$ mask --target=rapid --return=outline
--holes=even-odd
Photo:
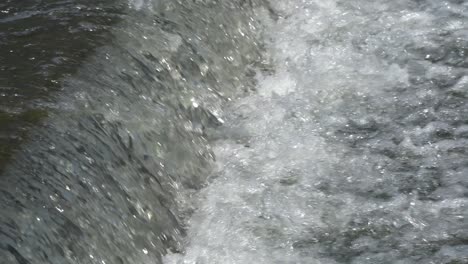
[[[376,263],[468,263],[468,1],[404,0],[387,1],[341,0],[228,1],[210,0],[134,0],[118,4],[104,2],[97,11],[105,18],[78,23],[83,31],[92,32],[86,52],[54,77],[54,88],[26,100],[13,87],[21,78],[2,86],[9,103],[1,103],[11,128],[1,135],[11,135],[20,130],[27,134],[15,147],[0,177],[0,264],[65,263],[164,263],[168,264],[263,263],[371,264]],[[45,114],[24,129],[13,117],[23,117],[31,108]],[[0,18],[0,24],[56,12],[55,5],[50,11],[14,13],[15,19]],[[68,4],[72,10],[96,10],[90,1],[57,2],[57,6]],[[60,53],[65,57],[79,51],[68,49]],[[51,76],[24,72],[42,80]],[[3,33],[10,39],[16,40],[16,34]],[[55,42],[46,47],[53,51]],[[18,100],[27,105],[18,107]]]

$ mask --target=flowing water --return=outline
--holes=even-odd
[[[0,5],[2,111],[0,115],[3,173],[0,177],[0,263],[165,263],[170,264],[203,263],[468,263],[468,1],[402,0],[389,1],[339,0],[230,1],[210,0],[135,0],[130,2],[29,0],[23,3],[10,1]]]

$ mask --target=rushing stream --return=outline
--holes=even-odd
[[[371,0],[135,0],[129,1],[47,0],[7,1],[0,4],[0,168],[0,264],[129,263],[202,264],[259,263],[364,264],[397,263],[460,264],[468,262],[468,0]]]

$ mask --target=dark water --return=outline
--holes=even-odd
[[[468,1],[403,0],[389,1],[340,0],[230,1],[211,0],[37,1],[5,1],[0,6],[0,263],[132,263],[314,263],[335,264],[414,263],[453,264],[468,263],[468,153],[466,149],[468,134]]]
[[[109,28],[122,18],[126,3],[115,1],[8,1],[0,3],[0,120],[1,129],[0,142],[0,171],[3,169],[12,152],[25,137],[28,129],[47,115],[45,107],[38,102],[49,102],[51,93],[61,88],[60,80],[66,75],[73,74],[86,57],[90,55],[95,48],[110,41]]]

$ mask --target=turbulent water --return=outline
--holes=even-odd
[[[0,177],[0,263],[159,263],[174,264],[197,263],[399,263],[468,263],[468,23],[468,1],[405,0],[385,1],[342,0],[227,1],[205,0],[139,0],[118,5],[106,2],[95,6],[87,1],[53,2],[61,10],[102,10],[102,19],[77,22],[82,30],[61,35],[71,43],[62,55],[81,54],[81,60],[66,64],[52,79],[61,89],[47,89],[40,97],[25,87],[42,87],[49,75],[21,60],[5,60],[7,52],[2,50],[2,86],[9,101],[2,105],[9,125],[1,134],[14,135],[24,130],[20,120],[32,108],[48,113],[32,124]],[[49,16],[54,8],[39,12],[41,1],[21,11],[5,12],[0,25],[33,17]],[[44,58],[55,58],[55,45],[28,37],[29,41],[50,53]],[[4,45],[18,46],[15,34],[3,31]],[[82,50],[84,36],[91,39]],[[35,66],[49,64],[46,59]],[[18,101],[26,105],[14,108]],[[20,75],[10,74],[19,69]]]
[[[214,1],[196,2],[159,1],[149,2],[136,1],[121,9],[120,20],[108,30],[112,37],[108,44],[95,49],[94,53],[84,60],[75,72],[60,79],[63,89],[49,95],[50,99],[35,102],[48,110],[48,117],[28,133],[28,139],[18,151],[0,179],[0,263],[156,263],[168,248],[173,251],[183,250],[179,244],[184,233],[182,219],[188,213],[179,206],[189,193],[200,188],[210,170],[213,157],[205,131],[223,123],[218,114],[221,105],[235,95],[244,93],[253,87],[253,67],[262,68],[261,48],[257,40],[257,24],[250,14],[254,3],[227,3]],[[87,24],[92,30],[99,25]]]

